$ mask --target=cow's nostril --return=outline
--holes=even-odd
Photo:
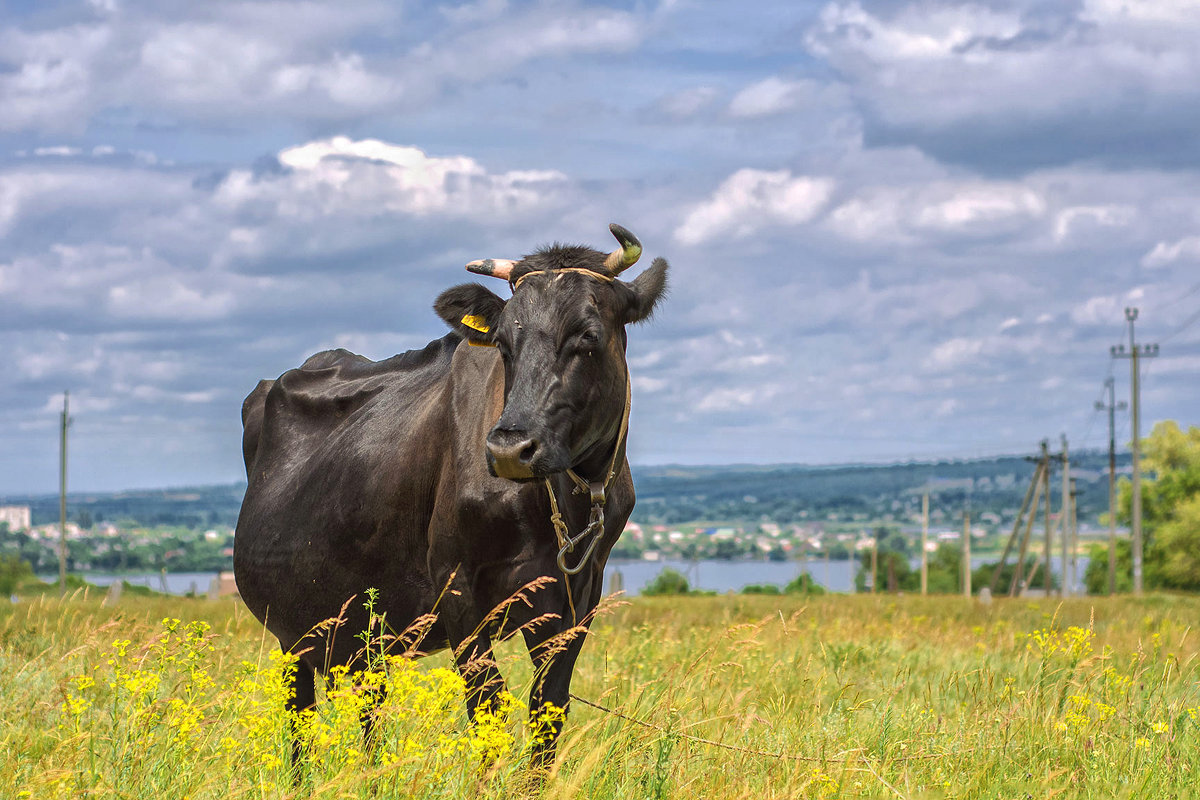
[[[519,458],[522,463],[527,464],[531,462],[536,454],[538,447],[537,442],[531,442],[520,451]]]

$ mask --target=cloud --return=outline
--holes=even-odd
[[[1155,244],[1154,248],[1143,256],[1140,262],[1143,267],[1152,269],[1162,267],[1182,259],[1192,261],[1200,259],[1200,236],[1188,236],[1172,242],[1161,241]]]
[[[444,213],[466,216],[509,213],[539,205],[567,180],[565,175],[553,170],[513,171],[491,176],[481,165],[469,157],[432,157],[417,148],[395,145],[376,140],[355,141],[341,136],[284,149],[277,158],[288,170],[280,174],[256,175],[250,170],[234,170],[218,186],[214,199],[221,205],[236,208],[267,201],[280,216],[305,218],[338,213],[378,214],[382,212],[417,215]]]
[[[935,347],[923,364],[925,368],[931,371],[948,371],[959,367],[971,361],[983,351],[984,344],[982,340],[959,337],[943,342]]]
[[[429,303],[476,257],[515,257],[553,239],[611,247],[605,223],[629,224],[653,254],[672,259],[672,295],[650,323],[630,330],[629,359],[636,387],[631,446],[635,461],[819,461],[948,455],[946,441],[973,452],[1024,449],[1046,434],[1083,429],[1129,304],[1143,308],[1138,330],[1185,360],[1188,336],[1163,339],[1191,319],[1199,201],[1195,24],[1189,6],[1164,4],[908,1],[757,4],[753,14],[726,4],[497,0],[442,5],[241,0],[212,4],[168,4],[131,0],[7,14],[0,29],[0,344],[11,365],[0,406],[5,452],[23,454],[0,469],[0,484],[44,488],[40,457],[53,484],[55,402],[64,386],[79,398],[80,487],[238,478],[238,404],[254,382],[294,366],[315,350],[339,345],[379,358],[445,334]],[[1185,369],[1154,370],[1152,413],[1187,419],[1198,403]]]
[[[1133,207],[1122,205],[1092,205],[1088,206],[1074,206],[1062,209],[1056,216],[1054,226],[1054,239],[1060,242],[1076,236],[1086,236],[1104,228],[1116,228],[1128,226],[1136,217],[1137,212]]]
[[[733,117],[763,117],[788,112],[801,107],[808,95],[814,94],[817,87],[815,82],[804,80],[784,80],[777,76],[770,76],[739,91],[730,101],[729,112]]]
[[[829,227],[843,237],[862,241],[897,242],[911,241],[916,237],[988,237],[1017,231],[1040,218],[1046,211],[1046,201],[1035,188],[1017,183],[972,180],[966,181],[927,181],[907,186],[867,186],[855,193],[829,214]]]
[[[792,175],[790,170],[767,171],[745,168],[734,173],[717,188],[710,198],[693,209],[675,232],[675,238],[684,244],[693,245],[724,235],[746,237],[765,226],[774,225],[799,225],[812,220],[825,205],[834,189],[834,182],[828,178]]]
[[[1122,295],[1099,295],[1091,297],[1070,310],[1070,317],[1073,322],[1080,325],[1095,325],[1112,327],[1114,323],[1124,322],[1124,309],[1144,297],[1144,289],[1135,289]]]
[[[10,68],[0,72],[0,131],[83,132],[92,118],[112,113],[147,120],[208,120],[241,126],[252,120],[292,119],[311,123],[352,120],[426,106],[455,86],[493,82],[529,61],[589,53],[624,53],[638,46],[648,30],[646,15],[574,4],[509,6],[502,2],[484,2],[443,9],[405,8],[392,3],[368,2],[340,8],[319,2],[227,2],[192,8],[149,3],[114,4],[85,21],[65,19],[59,27],[24,27],[16,16],[0,29],[0,47]],[[414,42],[407,30],[419,27],[432,35]]]
[[[709,86],[696,86],[670,93],[657,98],[651,107],[652,112],[657,115],[672,120],[687,120],[697,116],[711,107],[721,92],[715,87]]]
[[[1200,70],[1200,55],[1192,44],[1200,31],[1200,17],[1193,4],[1166,2],[1127,3],[1110,0],[1058,6],[1029,6],[948,2],[864,3],[850,0],[829,3],[805,36],[808,50],[840,73],[868,116],[869,139],[911,142],[941,157],[997,169],[1067,162],[1086,158],[1131,163],[1163,163],[1196,150],[1185,137],[1200,115],[1200,86],[1192,79]]]

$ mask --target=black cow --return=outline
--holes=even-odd
[[[379,591],[373,609],[397,632],[432,612],[437,616],[419,645],[421,653],[451,646],[468,688],[468,712],[492,702],[504,684],[489,654],[493,640],[521,630],[537,670],[530,700],[531,717],[547,703],[566,709],[571,677],[590,617],[599,600],[606,558],[634,507],[634,492],[625,453],[629,390],[625,325],[647,319],[665,290],[667,263],[661,259],[629,284],[615,278],[640,256],[641,244],[623,228],[613,225],[621,247],[609,255],[583,246],[549,246],[519,261],[472,261],[470,271],[508,279],[514,293],[507,302],[477,283],[460,285],[444,291],[433,306],[452,331],[424,348],[376,362],[340,349],[319,353],[274,381],[261,381],[242,406],[248,487],[238,520],[234,558],[237,586],[245,603],[287,650],[301,653],[290,707],[301,710],[314,704],[314,675],[333,665],[364,666],[360,632],[368,628],[365,590]],[[552,762],[559,721],[533,756],[540,766]],[[496,618],[488,613],[533,581],[541,586]],[[321,623],[342,614],[337,632]]]

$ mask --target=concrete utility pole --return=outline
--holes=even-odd
[[[1071,543],[1068,524],[1068,511],[1070,507],[1071,495],[1071,484],[1067,437],[1065,433],[1061,435],[1062,451],[1061,455],[1063,468],[1062,473],[1062,497],[1060,507],[1060,523],[1059,527],[1062,543],[1062,579],[1059,595],[1065,598],[1071,595],[1073,584],[1068,582],[1067,577],[1068,572],[1067,567],[1072,557],[1069,550]],[[1047,568],[1050,560],[1047,556]]]
[[[1108,594],[1113,595],[1116,591],[1116,507],[1115,472],[1116,466],[1115,449],[1115,411],[1127,409],[1125,401],[1116,402],[1115,397],[1115,380],[1110,375],[1105,382],[1105,401],[1096,401],[1095,409],[1107,411],[1109,431],[1109,536],[1108,559]]]
[[[929,524],[929,492],[925,491],[922,497],[922,520],[921,553],[920,582],[922,595],[927,595],[928,561],[928,552],[927,548]]]
[[[59,549],[59,582],[60,594],[64,594],[66,590],[66,573],[67,551],[66,532],[67,452],[67,432],[69,424],[69,391],[64,391],[63,411],[61,415],[60,448],[60,526]]]
[[[1109,348],[1113,358],[1131,358],[1131,387],[1132,469],[1132,523],[1133,587],[1135,595],[1143,594],[1143,554],[1140,460],[1139,358],[1157,357],[1159,350],[1158,344],[1138,345],[1135,340],[1134,324],[1138,317],[1138,308],[1126,307],[1125,316],[1129,324],[1129,349],[1127,353],[1123,344]]]

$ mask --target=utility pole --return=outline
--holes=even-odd
[[[1022,523],[1031,500],[1035,492],[1035,488],[1040,487],[1040,474],[1042,467],[1040,461],[1030,482],[1015,520],[1012,533],[1007,542],[1000,559],[992,575],[989,590],[992,594],[996,592],[1000,574],[1013,547],[1018,542]]]
[[[1139,358],[1157,357],[1159,350],[1158,344],[1137,345],[1135,338],[1134,324],[1138,317],[1138,308],[1126,307],[1125,316],[1129,324],[1129,349],[1127,353],[1123,344],[1109,348],[1113,358],[1131,358],[1131,388],[1132,468],[1132,526],[1133,588],[1136,595],[1143,594],[1143,551],[1140,460]]]
[[[1096,410],[1106,410],[1108,415],[1109,437],[1109,536],[1108,559],[1108,595],[1113,595],[1116,591],[1116,501],[1115,478],[1116,461],[1115,452],[1115,411],[1127,409],[1126,401],[1116,402],[1115,397],[1115,380],[1110,375],[1105,382],[1105,402],[1097,401],[1095,405]]]
[[[1059,527],[1062,543],[1062,578],[1059,595],[1065,598],[1071,596],[1072,584],[1067,581],[1068,572],[1067,565],[1072,557],[1069,551],[1071,543],[1068,524],[1068,512],[1071,500],[1071,484],[1067,437],[1064,432],[1061,436],[1062,451],[1061,456],[1063,468],[1062,475],[1062,497],[1060,507],[1060,523]],[[1047,556],[1047,568],[1049,568],[1049,556]]]
[[[928,551],[927,547],[929,523],[929,493],[927,489],[922,496],[922,522],[920,579],[921,593],[923,596],[927,594],[928,562]]]
[[[1042,445],[1043,455],[1036,458],[1026,457],[1027,461],[1035,461],[1039,466],[1033,478],[1032,486],[1034,490],[1024,533],[1020,540],[1018,559],[1010,586],[1009,595],[1015,597],[1020,595],[1026,585],[1024,577],[1024,566],[1033,527],[1035,523],[1043,488],[1049,486],[1049,478],[1050,464],[1048,456],[1045,452],[1047,445],[1044,439]],[[1047,506],[1050,504],[1047,490]],[[1001,566],[1005,557],[1002,556]]]
[[[1052,575],[1050,559],[1052,547],[1050,476],[1050,456],[1048,450],[1048,441],[1044,439],[1041,443],[1041,457],[1047,464],[1047,468],[1043,474],[1044,485],[1043,489],[1045,497],[1044,526],[1044,547],[1045,571],[1044,581],[1045,589],[1045,597],[1051,597],[1051,579]],[[1032,582],[1032,573],[1029,580]]]
[[[878,542],[877,538],[873,538],[873,542],[871,552],[871,593],[874,594],[877,592],[878,563]]]
[[[66,569],[67,553],[66,532],[67,450],[67,432],[69,424],[69,391],[64,391],[63,408],[61,416],[60,445],[60,526],[59,549],[59,582],[60,594],[66,594]]]
[[[964,510],[963,547],[962,569],[963,577],[963,586],[964,596],[969,600],[972,596],[971,553],[971,541],[970,509],[968,505]]]
[[[1067,511],[1070,507],[1070,487],[1073,483],[1070,479],[1070,458],[1067,454],[1067,433],[1062,433],[1062,502],[1058,508],[1058,530],[1062,536],[1062,584],[1057,596],[1069,598],[1075,585],[1067,582],[1067,566],[1072,558],[1070,551],[1070,537],[1067,525]],[[1046,564],[1051,564],[1048,558]]]
[[[1077,499],[1078,492],[1076,479],[1072,478],[1070,482],[1069,509],[1071,549],[1070,562],[1070,581],[1072,587],[1077,586],[1078,577],[1077,570],[1078,537],[1077,514]],[[1064,565],[1064,574],[1066,569]]]

